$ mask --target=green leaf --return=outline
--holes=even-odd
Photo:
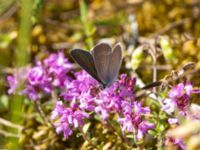
[[[87,13],[88,11],[87,6],[84,0],[80,0],[80,10],[81,20],[82,22],[86,22],[87,20]]]
[[[82,135],[79,131],[76,135],[77,138],[81,137]]]
[[[90,121],[89,123],[85,124],[83,127],[83,133],[87,133],[87,132],[89,129],[91,125]]]
[[[80,0],[80,4],[79,2],[80,8],[80,17],[82,24],[84,34],[86,38],[85,40],[87,44],[87,49],[91,49],[93,46],[93,39],[92,37],[96,30],[96,29],[93,24],[92,20],[89,20],[88,17],[88,9],[86,4],[84,0]]]
[[[127,134],[127,136],[126,137],[130,139],[134,139],[134,135],[132,134]]]
[[[4,111],[4,110],[8,109],[8,97],[6,95],[2,95],[0,98],[0,111]]]
[[[35,9],[41,9],[43,5],[44,1],[45,0],[34,0],[33,7]]]
[[[160,38],[160,45],[162,49],[163,53],[164,56],[166,60],[173,61],[175,57],[174,56],[173,51],[169,42],[168,38],[163,36]]]
[[[139,66],[143,58],[143,48],[141,47],[139,47],[136,49],[135,50],[132,54],[131,59],[131,65],[133,70],[136,70]]]
[[[159,132],[163,132],[165,129],[165,125],[160,123],[157,127],[157,129]]]
[[[157,132],[153,130],[149,130],[148,132],[149,134],[154,136],[155,138],[157,136]]]

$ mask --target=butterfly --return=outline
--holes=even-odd
[[[72,49],[70,53],[73,58],[80,66],[81,67],[95,79],[105,87],[112,85],[112,84],[115,80],[118,74],[122,60],[122,49],[120,45],[121,44],[116,44],[113,49],[109,44],[103,42],[96,45],[94,47],[91,51],[91,53],[82,49]]]

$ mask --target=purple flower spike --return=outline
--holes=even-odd
[[[67,57],[66,59],[63,52],[57,52],[59,53],[52,54],[47,58],[44,61],[44,66],[46,69],[49,76],[50,78],[51,76],[53,86],[59,87],[63,87],[66,80],[69,80],[69,76],[68,78],[67,73],[71,71],[74,67],[74,65],[68,61]]]
[[[61,93],[61,97],[62,95],[64,98],[64,100],[70,101],[77,100],[80,105],[80,108],[84,110],[88,110],[91,111],[95,109],[95,99],[94,97],[98,94],[97,90],[99,85],[97,84],[99,83],[88,74],[84,71],[82,71],[75,73],[75,75],[76,78],[70,82],[66,82],[65,88],[66,90]]]
[[[178,124],[179,122],[177,118],[169,118],[168,121],[169,124]]]
[[[7,76],[8,85],[9,89],[8,90],[8,94],[16,94],[16,91],[19,85],[19,82],[22,86],[25,81],[27,77],[27,73],[29,69],[28,67],[22,67],[24,68],[20,68],[16,69],[14,73],[12,74],[14,75],[11,75]],[[18,94],[21,94],[21,92],[20,90]]]
[[[165,111],[170,115],[175,111],[175,108],[177,108],[182,116],[185,116],[187,111],[187,107],[189,104],[190,97],[192,93],[200,93],[196,90],[193,90],[191,83],[189,83],[189,82],[184,85],[183,83],[179,83],[177,86],[173,87],[171,87],[171,89],[168,93],[168,97],[170,98],[164,99],[164,106],[161,108]]]
[[[70,134],[71,136],[73,132],[72,131],[70,128],[68,123],[62,122],[60,122],[55,125],[56,129],[56,131],[58,134],[63,133],[63,134],[65,138],[69,138]]]
[[[27,85],[26,89],[22,92],[25,93],[28,97],[29,99],[34,101],[38,100],[39,96],[38,98],[38,93],[33,86],[29,85]]]
[[[122,110],[124,114],[131,112],[132,112],[135,96],[133,92],[136,80],[135,78],[129,78],[127,75],[123,74],[120,77],[119,81],[116,82],[111,85],[113,86],[108,87],[100,92],[95,100],[97,105],[96,109],[95,110],[96,113],[101,115],[102,119],[105,120],[109,117],[109,114],[113,113],[118,113]]]
[[[134,112],[137,114],[141,113],[142,114],[146,114],[150,113],[150,108],[148,107],[142,107],[142,103],[140,102],[135,102],[134,108]]]
[[[52,54],[46,59],[44,61],[45,67],[49,68],[49,73],[55,73],[57,74],[63,72],[65,69],[65,72],[69,72],[72,68],[73,70],[74,65],[68,61],[67,57],[66,59],[63,52],[57,52],[59,53]]]
[[[146,121],[142,121],[138,126],[138,136],[137,134],[138,138],[138,139],[142,139],[145,134],[146,134],[148,130],[156,128],[155,127],[155,125]]]
[[[65,138],[67,138],[72,134],[72,130],[73,128],[77,128],[83,125],[84,125],[84,121],[82,121],[90,117],[89,116],[88,113],[84,112],[85,111],[80,110],[77,104],[71,103],[71,106],[69,107],[65,107],[63,103],[60,101],[58,101],[55,108],[52,113],[51,119],[56,120],[55,126],[56,128],[56,132],[59,133],[63,133]]]
[[[15,93],[19,83],[26,83],[22,86],[26,87],[21,92],[20,90],[18,94],[23,94],[27,95],[29,99],[36,100],[40,99],[43,95],[51,93],[53,90],[58,89],[61,91],[64,89],[65,84],[66,84],[70,83],[71,79],[71,78],[68,73],[73,69],[74,65],[68,61],[68,59],[64,57],[64,53],[62,52],[58,52],[60,53],[51,54],[49,57],[42,61],[37,61],[36,65],[33,67],[28,69],[28,70],[23,68],[19,70],[18,70],[12,75],[7,77],[8,82],[9,86],[8,93],[10,94]]]
[[[61,101],[57,101],[55,109],[52,111],[51,119],[53,120],[57,118],[57,117],[62,115],[64,111],[65,107],[63,106],[63,102]]]
[[[9,84],[8,94],[14,94],[18,86],[18,81],[15,76],[9,75],[11,76],[7,76],[8,86]]]
[[[164,105],[162,108],[162,110],[163,110],[170,115],[174,112],[176,107],[176,103],[172,100],[167,98],[168,99],[164,99],[163,101]]]
[[[127,130],[129,132],[134,132],[132,133],[137,134],[137,138],[140,139],[142,139],[145,134],[146,134],[148,130],[155,128],[155,125],[146,121],[144,121],[143,116],[150,113],[150,109],[147,107],[142,107],[142,106],[141,102],[135,102],[131,105],[130,103],[125,102],[124,101],[122,105],[123,111],[123,113],[124,117],[119,118],[118,121],[119,122],[121,126],[123,131]]]
[[[41,67],[43,66],[38,66],[31,68],[28,74],[28,81],[30,85],[38,85],[42,83],[43,81],[44,83],[45,77],[45,72],[43,68]]]
[[[126,131],[127,130],[129,132],[133,132],[134,130],[134,126],[132,118],[130,115],[126,115],[125,118],[119,118],[118,121],[122,126],[122,131]]]
[[[40,92],[51,93],[52,89],[52,86],[49,78],[46,72],[46,71],[41,64],[41,62],[37,62],[38,66],[31,68],[28,73],[27,78],[28,82],[26,86],[25,92],[28,96],[30,99],[34,100],[38,99],[38,96]]]

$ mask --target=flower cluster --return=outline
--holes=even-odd
[[[55,125],[58,133],[63,132],[64,136],[67,137],[72,134],[72,128],[76,128],[79,126],[83,125],[83,121],[89,117],[90,112],[100,115],[103,121],[107,120],[111,114],[118,114],[118,121],[121,126],[123,131],[133,132],[135,134],[141,139],[146,132],[150,129],[154,128],[154,125],[146,121],[144,121],[143,116],[150,113],[150,109],[147,107],[142,107],[141,102],[135,102],[135,96],[133,90],[135,85],[136,79],[134,78],[130,78],[124,74],[121,75],[119,80],[111,85],[112,86],[102,89],[96,80],[95,80],[88,74],[84,71],[74,73],[75,79],[70,82],[66,82],[65,89],[61,94],[66,103],[68,103],[68,107],[64,107],[62,102],[60,100],[57,104],[57,107],[53,110],[52,115],[52,119],[56,121]],[[74,121],[70,121],[66,118],[70,118],[75,120],[76,123],[72,123]],[[77,116],[74,114],[80,114]]]
[[[116,112],[118,113],[122,111],[123,107],[123,103],[126,102],[128,102],[131,106],[135,99],[135,94],[134,96],[133,90],[135,85],[136,79],[127,77],[127,75],[123,74],[120,77],[119,81],[114,83],[112,86],[100,91],[99,95],[95,98],[97,99],[95,100],[98,105],[95,110],[97,113],[101,114],[103,120],[107,119],[108,118],[108,114],[112,112]]]
[[[69,62],[67,58],[66,59],[63,52],[59,52],[59,53],[52,54],[47,58],[42,61],[37,61],[37,62],[35,66],[30,68],[23,72],[24,76],[22,73],[18,73],[11,76],[8,76],[7,79],[9,84],[9,88],[8,92],[9,94],[14,93],[18,86],[19,86],[19,82],[21,82],[20,78],[23,76],[23,80],[26,84],[25,85],[25,89],[19,93],[23,94],[26,94],[30,100],[37,100],[41,97],[38,96],[42,93],[46,93],[45,94],[51,93],[53,89],[57,87],[61,88],[63,87],[65,82],[70,80],[70,78],[68,74],[73,68],[73,64]]]
[[[53,110],[51,118],[54,120],[57,118],[59,118],[59,119],[56,123],[55,121],[56,132],[59,133],[63,133],[65,138],[68,138],[73,132],[72,133],[72,128],[77,128],[83,125],[83,120],[90,117],[89,116],[88,113],[85,112],[79,109],[78,105],[76,104],[71,103],[70,107],[65,107],[65,106],[62,101],[58,101],[54,110]]]
[[[47,72],[49,78],[52,83],[53,86],[58,87],[63,87],[65,82],[70,80],[71,78],[66,74],[69,72],[74,68],[74,65],[68,61],[69,60],[65,57],[63,52],[59,52],[59,53],[52,54],[47,58],[44,61],[44,66]]]
[[[177,116],[183,116],[181,117],[190,116],[188,113],[189,99],[190,101],[191,94],[199,93],[200,91],[198,90],[194,90],[192,84],[190,83],[182,84],[184,83],[180,83],[176,86],[171,86],[171,90],[168,93],[168,98],[167,98],[163,100],[164,104],[162,108],[170,117],[168,119],[168,123],[171,124],[180,124],[180,121]],[[172,143],[180,149],[185,149],[185,145],[182,139],[173,138],[171,137],[167,137],[166,139],[166,143],[164,144],[169,145],[167,144]]]
[[[155,127],[154,124],[150,123],[146,121],[142,118],[143,116],[150,113],[150,109],[147,107],[142,107],[141,102],[134,102],[131,106],[129,103],[125,102],[124,101],[122,106],[123,110],[123,117],[118,119],[119,123],[121,124],[122,128],[123,131],[127,130],[129,132],[134,132],[135,136],[136,134],[137,139],[142,139],[145,134],[146,134],[149,129],[153,129]]]
[[[142,138],[144,134],[146,134],[148,130],[154,128],[154,125],[144,120],[144,116],[150,113],[150,109],[147,107],[142,107],[142,102],[136,102],[135,99],[134,89],[136,81],[136,78],[131,78],[124,74],[121,75],[118,81],[117,81],[110,86],[103,89],[96,80],[92,78],[89,74],[84,71],[75,72],[73,69],[73,64],[69,62],[67,58],[65,58],[63,52],[52,54],[47,58],[42,61],[37,61],[36,65],[26,70],[23,76],[24,84],[24,90],[19,92],[27,95],[29,99],[33,100],[37,100],[41,98],[40,95],[45,94],[49,94],[58,87],[60,94],[58,95],[59,99],[63,99],[63,101],[59,100],[57,103],[55,108],[52,112],[52,118],[55,122],[56,133],[63,133],[64,137],[68,138],[72,134],[74,129],[84,125],[84,121],[88,119],[91,116],[88,114],[93,114],[100,115],[103,121],[106,121],[111,115],[117,115],[118,119],[118,123],[120,124],[123,131],[131,132],[137,135],[138,138]],[[12,76],[8,76],[8,81],[10,89],[8,91],[10,94],[15,92],[15,91],[19,85],[19,77],[23,77],[19,73]],[[69,72],[73,72],[73,76],[69,76]]]
[[[190,98],[192,93],[199,93],[199,91],[198,90],[194,90],[191,84],[192,83],[187,83],[184,85],[183,83],[179,83],[177,86],[171,87],[171,89],[168,93],[168,98],[164,99],[164,105],[162,109],[168,114],[171,115],[177,110],[178,111],[180,115],[185,116],[187,115],[187,110],[189,103]],[[168,120],[170,124],[178,123],[178,119],[176,118],[169,118]]]
[[[50,55],[44,60],[36,62],[35,66],[27,68],[22,68],[17,70],[11,75],[7,76],[8,84],[9,88],[7,93],[12,94],[25,94],[30,99],[35,101],[41,99],[41,96],[48,94],[57,94],[58,100],[54,109],[52,112],[51,118],[58,134],[63,134],[65,138],[69,138],[69,136],[73,134],[73,129],[82,128],[86,121],[95,115],[100,117],[104,123],[109,120],[115,118],[122,131],[126,133],[128,132],[133,133],[136,142],[143,139],[145,134],[150,130],[155,128],[155,125],[147,120],[151,115],[150,108],[146,106],[143,106],[141,101],[136,100],[134,90],[136,82],[136,77],[130,77],[125,74],[121,74],[118,80],[108,87],[104,88],[97,81],[84,71],[75,71],[74,64],[70,63],[66,57],[65,57],[63,52],[59,52]],[[180,117],[186,117],[191,116],[188,112],[189,101],[192,94],[200,93],[200,90],[194,90],[191,83],[180,83],[176,86],[172,86],[167,95],[167,97],[161,103],[162,110],[166,112],[169,125],[170,124],[174,124],[179,125],[180,123],[178,119]],[[163,141],[165,145],[173,144],[182,149],[186,148],[183,140],[170,137],[166,137]],[[195,113],[192,118],[198,118]],[[23,90],[20,90],[23,84]]]
[[[136,78],[127,76],[126,74],[121,74],[118,80],[108,87],[103,89],[99,82],[97,81],[84,71],[75,71],[74,64],[70,63],[66,57],[65,57],[63,52],[59,52],[50,55],[44,60],[36,62],[35,66],[18,70],[14,74],[7,77],[9,87],[8,92],[9,94],[16,93],[28,95],[28,98],[35,101],[40,99],[42,95],[50,94],[56,90],[58,95],[59,100],[58,100],[51,117],[54,122],[57,133],[62,133],[66,139],[72,134],[74,129],[82,127],[87,120],[92,116],[97,115],[105,122],[114,117],[120,126],[123,132],[131,132],[137,140],[141,140],[148,131],[155,128],[155,125],[145,119],[150,115],[150,108],[146,106],[142,106],[142,101],[136,101],[134,90],[136,82]],[[185,84],[181,83],[176,86],[172,87],[168,93],[168,97],[163,100],[162,110],[164,110],[169,116],[167,121],[171,124],[179,124],[179,121],[176,115],[186,116],[190,97],[192,93],[199,93],[199,91],[194,90],[190,83]],[[185,144],[180,140],[170,139],[171,142],[182,147]],[[19,90],[20,83],[24,85],[24,89],[20,91]]]
[[[99,86],[98,82],[94,79],[88,74],[84,71],[82,71],[74,73],[75,79],[70,82],[65,82],[65,89],[61,94],[61,96],[65,99],[63,100],[70,101],[74,101],[78,104],[79,104],[81,109],[92,111],[94,110],[94,97],[96,96]]]
[[[94,99],[97,93],[96,89],[97,90],[99,86],[97,81],[95,80],[88,74],[85,71],[75,72],[74,75],[75,79],[74,79],[70,81],[71,82],[67,81],[64,83],[64,89],[60,95],[60,97],[64,99],[65,105],[62,101],[58,101],[54,110],[53,110],[51,118],[55,121],[56,132],[59,133],[63,133],[65,138],[68,138],[73,132],[72,130],[79,127],[83,125],[85,120],[89,118],[89,113],[90,111],[94,111],[95,107],[95,103]]]

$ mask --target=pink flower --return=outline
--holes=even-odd
[[[167,98],[163,100],[164,106],[162,107],[162,111],[163,110],[170,115],[175,111],[176,105],[175,101],[172,100],[168,98]]]
[[[179,120],[176,118],[169,118],[168,121],[169,124],[179,124]]]
[[[9,84],[8,94],[14,94],[18,86],[18,81],[15,76],[11,75],[9,76],[7,76],[8,86]]]
[[[150,113],[150,109],[147,107],[142,107],[141,103],[139,102],[134,102],[134,104],[132,106],[132,110],[128,109],[130,111],[127,111],[127,107],[123,107],[124,109],[123,113],[124,117],[120,117],[118,120],[121,126],[123,131],[127,130],[129,132],[134,132],[132,133],[137,134],[137,138],[140,139],[142,139],[145,134],[146,134],[148,130],[155,128],[155,125],[149,122],[145,121],[144,122],[143,116]],[[127,103],[126,104],[127,106]]]
[[[165,145],[171,145],[171,143],[176,146],[177,149],[184,150],[186,149],[186,145],[184,143],[182,139],[173,138],[171,137],[167,137],[165,141]]]
[[[63,133],[64,137],[67,138],[73,133],[72,129],[75,128],[77,128],[83,125],[85,119],[89,118],[89,114],[85,112],[80,109],[79,109],[78,105],[77,105],[73,103],[72,102],[70,107],[63,106],[65,105],[60,101],[58,101],[55,108],[52,113],[51,119],[56,120],[55,123],[56,132],[60,134],[61,133]]]
[[[8,88],[8,94],[16,94],[16,91],[18,87],[23,85],[27,77],[27,72],[28,74],[29,68],[27,67],[23,67],[21,68],[17,68],[12,75],[8,75],[7,78],[9,90]],[[17,94],[21,94],[21,93],[20,89],[21,90],[20,88]]]
[[[44,60],[44,67],[47,71],[48,76],[50,77],[52,81],[52,85],[58,87],[63,87],[65,82],[69,80],[70,79],[68,75],[67,77],[67,73],[69,73],[74,67],[74,65],[68,61],[69,60],[65,57],[63,52],[59,52],[57,53],[51,54],[49,57]]]
[[[186,109],[189,104],[190,97],[192,93],[199,93],[200,91],[194,90],[193,89],[192,85],[190,83],[186,83],[185,86],[183,83],[179,83],[177,86],[171,87],[171,89],[168,93],[168,97],[170,98],[164,99],[164,105],[162,109],[167,112],[167,113],[171,115],[175,110],[175,108],[177,108],[182,116],[186,115]]]
[[[27,76],[28,80],[28,83],[29,81],[30,85],[38,85],[42,83],[42,81],[43,83],[45,79],[46,81],[46,76],[44,68],[41,66],[38,66],[31,68],[28,74],[28,78]]]

